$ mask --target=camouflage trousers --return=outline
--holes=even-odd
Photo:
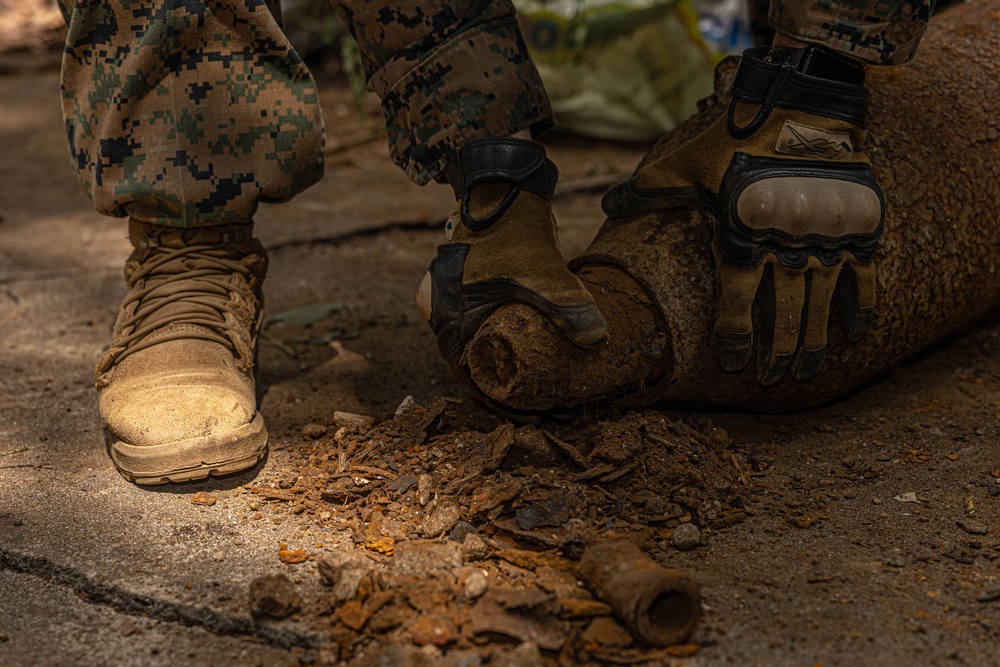
[[[770,0],[766,13],[770,28],[783,34],[811,44],[818,44],[877,65],[899,65],[913,59],[934,7],[935,0]],[[768,0],[751,0],[751,23],[755,14],[762,14]]]
[[[324,129],[314,80],[281,31],[279,0],[59,0],[69,28],[63,62],[63,107],[73,164],[99,212],[180,227],[248,221],[260,202],[283,202],[319,180],[323,173]],[[506,135],[529,128],[539,132],[552,124],[552,115],[546,94],[519,32],[510,0],[432,0],[406,3],[395,0],[333,2],[359,43],[370,88],[381,97],[392,157],[417,184],[439,177],[452,150],[475,138]]]
[[[69,28],[63,62],[63,106],[72,159],[79,177],[100,212],[147,222],[184,227],[248,221],[260,202],[284,202],[319,180],[323,173],[324,131],[314,80],[281,31],[279,0],[59,0]],[[410,178],[421,185],[440,177],[451,151],[472,139],[507,135],[529,127],[537,133],[553,122],[548,100],[517,27],[511,0],[331,0],[358,42],[369,86],[382,100],[391,155]],[[769,16],[772,26],[794,37],[833,48],[877,64],[901,63],[913,56],[934,0],[772,0]]]

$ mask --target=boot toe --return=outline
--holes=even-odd
[[[107,429],[109,453],[119,471],[126,479],[141,484],[156,484],[190,481],[239,471],[255,465],[266,453],[267,433],[262,416],[257,412],[253,380],[230,363],[202,364],[184,369],[150,371],[154,363],[150,349],[136,354],[116,369],[111,382],[101,390],[99,398],[100,413]]]
[[[181,384],[167,385],[162,384],[142,390],[108,391],[102,394],[100,401],[101,412],[107,427],[117,438],[135,446],[154,446],[200,438],[216,438],[237,430],[252,422],[256,412],[252,395],[248,398],[245,392],[225,387]]]

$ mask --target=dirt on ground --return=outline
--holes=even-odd
[[[537,418],[488,410],[440,369],[420,318],[408,310],[412,284],[396,284],[388,273],[373,273],[349,299],[356,304],[329,318],[277,324],[268,331],[285,350],[270,347],[263,357],[278,369],[295,359],[305,367],[344,373],[379,358],[374,385],[357,386],[361,408],[330,402],[325,412],[296,412],[300,429],[246,492],[249,520],[290,520],[299,532],[275,553],[289,577],[320,576],[330,587],[329,596],[300,607],[331,640],[319,659],[349,664],[544,665],[693,665],[1000,664],[995,647],[1000,636],[1000,469],[996,408],[1000,393],[1000,325],[992,318],[825,408],[788,415],[676,411],[667,406],[635,413],[603,406]],[[625,537],[662,565],[688,572],[702,587],[704,614],[694,634],[680,645],[653,648],[636,640],[580,575],[579,558],[590,543],[613,536]],[[570,255],[581,250],[599,223],[598,202],[604,188],[642,148],[554,136],[547,140],[567,182],[584,186],[562,190],[556,204]],[[440,237],[436,233],[395,232],[346,242],[330,255],[351,254],[357,266],[372,267],[381,250],[421,266]],[[291,411],[302,396],[281,399]]]
[[[1000,383],[996,324],[990,322],[833,406],[796,415],[704,414],[654,409],[637,412],[598,410],[519,423],[461,395],[418,404],[405,400],[388,420],[335,411],[327,421],[303,425],[299,440],[285,448],[282,467],[270,467],[247,489],[252,521],[283,516],[301,531],[275,557],[290,563],[288,576],[321,576],[332,585],[330,595],[303,608],[332,639],[325,657],[355,664],[849,664],[995,664],[1000,588],[996,518],[1000,487],[995,410]],[[610,536],[626,537],[664,566],[683,569],[702,585],[706,612],[694,635],[681,645],[653,649],[636,641],[579,576],[579,558],[587,545]],[[338,544],[337,557],[322,554],[323,542]]]
[[[1000,428],[1000,322],[993,317],[826,407],[789,415],[678,411],[665,406],[638,412],[602,407],[526,419],[485,408],[451,377],[413,303],[414,288],[442,235],[440,211],[415,211],[412,218],[347,234],[272,244],[271,295],[261,358],[265,381],[262,409],[272,430],[270,457],[249,484],[225,485],[192,496],[192,503],[208,510],[222,498],[242,522],[275,522],[284,538],[274,545],[274,577],[258,581],[248,594],[254,614],[305,619],[329,641],[322,648],[298,653],[301,664],[394,665],[1000,665]],[[589,546],[608,537],[626,538],[659,564],[685,572],[702,587],[703,614],[692,636],[667,648],[642,645],[581,575],[580,558]],[[582,251],[602,220],[598,204],[604,189],[629,172],[647,147],[554,136],[545,141],[563,173],[556,205],[569,257]],[[329,137],[328,179],[346,178],[365,198],[373,220],[384,220],[385,194],[370,165],[387,161],[373,104],[359,124],[346,79],[322,81]],[[65,155],[39,154],[39,173],[68,169]],[[323,594],[302,599],[295,586],[309,577],[324,580]],[[306,265],[328,267],[322,283],[304,273]],[[20,60],[10,75],[31,78],[34,68]]]

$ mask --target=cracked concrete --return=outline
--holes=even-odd
[[[0,167],[0,409],[0,599],[5,600],[0,618],[0,665],[131,664],[285,664],[323,638],[301,621],[259,622],[250,617],[246,602],[247,584],[255,576],[287,568],[276,557],[279,542],[291,537],[271,521],[248,522],[239,487],[261,472],[260,468],[224,480],[148,490],[127,483],[108,465],[92,382],[92,366],[106,341],[124,287],[120,272],[129,250],[123,222],[96,215],[70,169],[60,115],[58,70],[0,76],[0,141],[7,154]],[[307,250],[311,239],[318,236],[345,239],[401,224],[424,226],[447,217],[451,204],[441,192],[413,187],[382,154],[377,141],[346,170],[351,179],[329,179],[288,205],[262,209],[257,230],[266,244]],[[384,202],[384,216],[376,221],[364,212],[364,193],[357,180],[398,184],[408,195]],[[270,421],[274,449],[289,432],[299,428],[299,413],[287,413],[287,421]],[[220,498],[213,507],[194,507],[189,499],[203,489]],[[317,577],[303,576],[301,587],[307,601],[319,595]],[[145,630],[125,638],[115,629],[129,619]],[[318,420],[333,411],[325,401],[316,401]],[[288,299],[271,289],[267,298],[281,308]],[[273,273],[288,269],[277,256]],[[6,69],[18,72],[16,56]],[[293,375],[272,384],[297,382]]]
[[[0,665],[291,665],[309,663],[332,626],[311,561],[289,566],[278,561],[279,543],[318,556],[352,537],[334,505],[328,516],[298,520],[291,507],[259,501],[245,485],[275,488],[294,471],[288,449],[309,450],[301,428],[309,422],[326,424],[337,409],[384,418],[409,394],[418,402],[463,392],[435,352],[434,338],[413,307],[412,295],[441,236],[435,227],[453,208],[447,189],[412,187],[391,163],[380,140],[330,154],[326,180],[289,204],[260,210],[258,233],[273,252],[266,292],[268,315],[316,303],[341,305],[320,328],[275,326],[270,332],[294,349],[295,357],[274,346],[260,350],[266,385],[262,406],[271,434],[271,453],[264,465],[233,478],[143,490],[120,479],[106,456],[92,382],[93,364],[109,337],[117,303],[125,291],[120,271],[129,250],[123,223],[94,214],[69,167],[60,116],[58,70],[26,57],[0,62],[0,398]],[[999,494],[1000,325],[995,317],[872,383],[853,397],[811,412],[777,416],[683,413],[681,417],[725,429],[760,464],[745,522],[714,533],[701,547],[688,552],[659,551],[703,583],[707,608],[699,654],[683,661],[691,665],[997,665],[1000,605],[990,592],[1000,586]],[[550,146],[566,183],[607,183],[636,163],[644,148],[568,141]],[[297,581],[309,613],[282,621],[254,621],[245,599],[251,578],[277,571]],[[567,256],[578,254],[602,221],[594,193],[587,199],[568,197],[556,202]],[[343,91],[324,90],[330,135],[354,122]],[[965,531],[971,508],[990,533],[984,537]],[[217,498],[211,507],[191,503],[199,490]],[[331,331],[344,334],[329,341],[302,341]],[[894,500],[912,491],[921,503]]]
[[[0,570],[0,596],[5,602],[0,641],[0,663],[25,667],[56,665],[140,665],[152,667],[183,664],[201,666],[233,664],[266,667],[280,667],[298,662],[297,655],[278,647],[265,646],[242,637],[221,637],[209,630],[160,620],[147,614],[128,614],[116,609],[81,599],[73,588],[52,583],[41,578],[8,570]]]
[[[440,225],[455,206],[447,187],[414,187],[391,162],[383,142],[378,139],[329,156],[325,180],[287,205],[261,207],[256,232],[271,250],[271,271],[265,291],[268,313],[319,302],[342,301],[344,325],[358,341],[335,349],[322,345],[308,358],[292,358],[277,348],[263,348],[260,357],[266,384],[262,407],[271,435],[271,455],[264,465],[231,478],[168,487],[138,488],[119,477],[107,458],[92,378],[94,362],[109,339],[117,305],[125,291],[120,271],[130,250],[123,221],[99,216],[73,176],[62,127],[57,57],[0,55],[0,146],[0,383],[0,618],[0,665],[296,664],[311,654],[324,636],[301,619],[258,623],[248,613],[246,594],[252,577],[282,571],[297,579],[307,605],[316,605],[322,591],[309,563],[287,566],[276,558],[280,542],[318,554],[337,545],[333,534],[310,535],[255,506],[242,485],[282,472],[283,449],[307,422],[326,422],[336,409],[386,416],[409,394],[419,401],[463,392],[435,352],[434,340],[409,298],[441,238]],[[600,211],[565,216],[565,243],[569,254],[580,252],[601,221]],[[329,134],[355,123],[346,89],[323,92]],[[609,167],[626,174],[644,149],[619,150]],[[219,500],[211,507],[192,505],[192,496],[207,490]],[[125,636],[117,629],[130,623],[142,630]]]

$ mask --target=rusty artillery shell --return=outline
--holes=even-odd
[[[959,5],[935,17],[915,61],[905,67],[869,68],[868,154],[886,197],[885,231],[876,261],[878,277],[877,315],[871,331],[858,343],[847,342],[837,321],[831,321],[825,368],[807,383],[786,378],[768,388],[758,385],[753,365],[738,373],[724,372],[715,360],[712,339],[716,295],[711,247],[714,223],[706,210],[660,211],[606,223],[587,252],[571,264],[592,293],[612,327],[610,346],[595,353],[576,348],[559,335],[551,324],[528,307],[513,304],[495,312],[470,343],[459,372],[479,393],[514,410],[542,410],[626,396],[634,405],[663,401],[771,410],[806,408],[841,395],[1000,306],[1000,123],[995,108],[1000,95],[1000,31],[997,22],[1000,0]],[[726,109],[724,84],[700,112],[663,138],[645,159],[652,160],[700,132]]]
[[[578,570],[581,578],[596,596],[611,607],[615,615],[629,630],[638,641],[649,646],[667,646],[685,642],[695,627],[703,610],[698,585],[685,574],[679,571],[662,567],[626,539],[612,539],[594,543],[584,551]]]

